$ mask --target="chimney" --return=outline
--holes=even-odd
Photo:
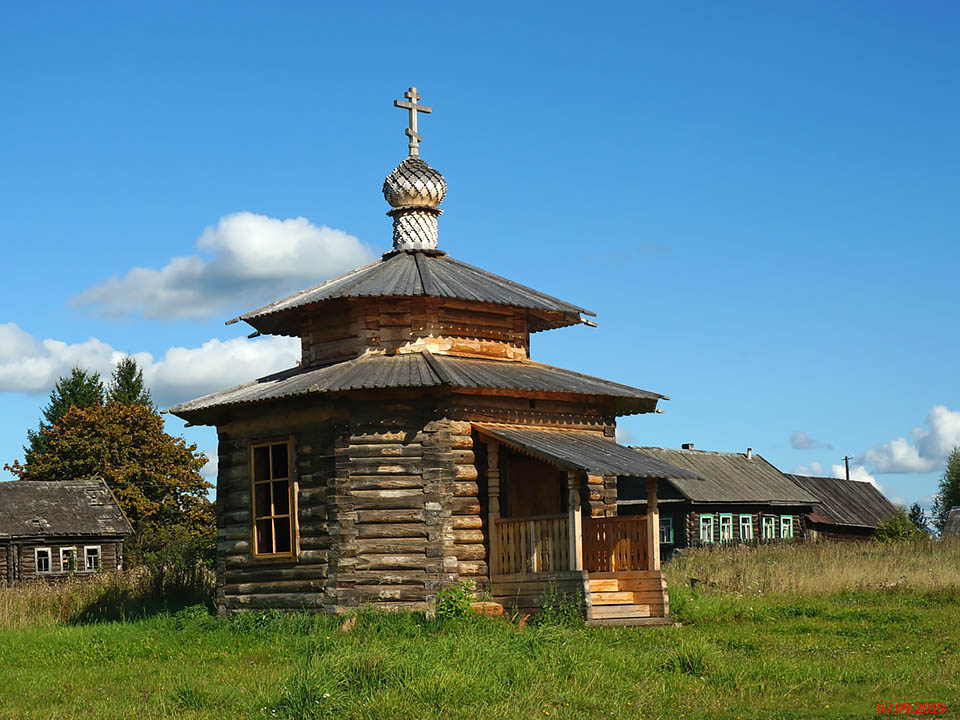
[[[746,457],[749,461],[753,459],[753,453],[752,448],[748,447],[746,453]]]
[[[693,450],[694,448],[694,443],[685,443],[680,446],[684,450]]]

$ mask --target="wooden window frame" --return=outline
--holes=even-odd
[[[73,572],[78,572],[79,568],[77,564],[77,550],[76,546],[63,546],[59,548],[60,552],[60,571],[64,573],[69,572],[64,562],[64,555],[71,553],[73,554]]]
[[[719,542],[725,544],[732,543],[734,538],[733,533],[733,513],[719,513],[718,517],[719,517],[718,525],[719,529]],[[729,521],[729,537],[724,540],[723,532],[724,528],[723,527],[725,519]]]
[[[35,564],[34,569],[36,575],[45,574],[50,574],[53,572],[52,563],[53,555],[50,547],[35,547]],[[47,569],[42,571],[39,568],[39,556],[40,552],[47,552]]]
[[[699,519],[699,542],[703,545],[714,543],[714,514],[700,514]],[[710,531],[709,538],[710,539],[704,540],[704,521],[709,520]]]
[[[776,517],[771,515],[763,515],[761,518],[761,537],[763,541],[771,542],[777,539],[777,530]],[[771,528],[771,532],[769,537],[766,532],[768,523]]]
[[[779,539],[784,540],[794,539],[793,522],[794,516],[790,515],[781,515],[779,525]],[[789,533],[785,535],[784,531],[785,527],[789,529]]]
[[[102,550],[101,545],[85,545],[84,548],[83,559],[84,563],[83,568],[83,572],[95,572],[102,568]],[[91,549],[97,549],[95,567],[91,568],[87,566],[87,551]]]
[[[738,525],[740,536],[740,542],[746,542],[753,541],[754,537],[753,530],[753,518],[752,514],[745,514],[741,513],[739,516]],[[744,537],[744,527],[748,528],[748,535]]]
[[[294,468],[293,437],[289,436],[253,443],[249,447],[251,502],[251,555],[256,560],[294,559],[297,555],[296,536],[296,522],[297,516]],[[279,518],[288,518],[290,550],[285,552],[260,552],[257,534],[257,521],[268,519],[272,522]],[[273,450],[268,451],[269,465],[269,479],[257,481],[255,475],[255,452],[257,448],[266,447],[271,448],[282,444],[287,446],[287,478],[274,478],[273,473]],[[283,479],[287,480],[288,502],[286,514],[273,514],[273,483]],[[269,485],[271,494],[271,515],[258,516],[256,508],[256,488],[263,483]],[[274,547],[276,544],[275,525],[271,525],[274,529],[272,535]]]
[[[673,521],[673,515],[671,514],[660,515],[660,531],[661,537],[660,541],[661,545],[673,545],[675,541]],[[666,534],[668,538],[667,540],[662,539],[664,534]]]

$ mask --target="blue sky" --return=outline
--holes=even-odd
[[[750,446],[785,470],[831,471],[847,454],[894,499],[927,501],[948,448],[960,442],[957,311],[958,231],[960,12],[954,3],[636,3],[464,4],[173,3],[21,4],[7,8],[0,32],[0,227],[5,269],[0,287],[0,459],[14,460],[57,374],[76,362],[103,369],[120,353],[138,353],[162,403],[168,404],[291,364],[296,348],[268,338],[246,341],[247,328],[223,320],[378,255],[391,244],[381,179],[406,155],[405,113],[390,106],[413,83],[435,113],[421,120],[422,156],[448,178],[439,245],[456,257],[595,310],[600,324],[535,335],[533,358],[671,395],[664,414],[625,418],[620,425],[631,443],[738,451]],[[215,431],[193,427],[184,433],[206,451],[215,448]]]

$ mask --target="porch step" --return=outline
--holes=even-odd
[[[619,625],[632,624],[642,625],[657,624],[670,624],[669,615],[669,603],[665,581],[661,572],[642,571],[643,572],[602,573],[598,578],[593,572],[588,578],[591,608],[590,624],[615,624]]]
[[[591,587],[591,601],[594,606],[603,605],[613,605],[634,604],[634,593],[628,591],[600,592],[594,592]]]
[[[596,620],[634,618],[639,618],[662,617],[666,614],[664,604],[625,604],[623,605],[606,605],[594,606],[592,609],[592,619]]]
[[[647,617],[611,618],[588,620],[586,626],[618,626],[622,627],[631,626],[671,626],[676,623],[673,619],[668,616],[666,617]]]

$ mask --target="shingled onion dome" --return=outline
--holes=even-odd
[[[444,198],[447,188],[443,175],[431,167],[418,156],[409,156],[386,177],[383,187],[384,197],[393,208],[387,214],[393,218],[393,246],[395,250],[433,250],[438,248],[438,216],[443,213],[438,207]]]

